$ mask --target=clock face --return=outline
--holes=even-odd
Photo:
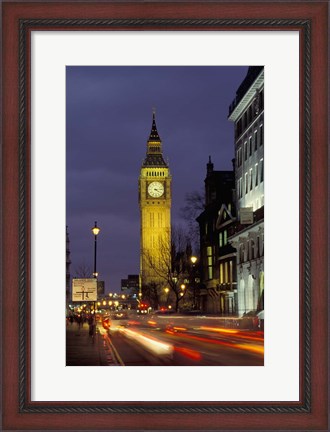
[[[153,182],[148,185],[148,194],[152,197],[156,198],[161,197],[164,193],[164,187],[162,183],[158,182]]]

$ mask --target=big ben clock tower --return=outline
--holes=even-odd
[[[164,160],[162,152],[162,143],[157,130],[155,118],[155,112],[153,112],[152,125],[150,134],[147,144],[146,156],[141,167],[139,182],[140,231],[140,289],[145,285],[152,283],[160,284],[164,282],[163,277],[170,264],[171,238],[171,177],[168,165]]]

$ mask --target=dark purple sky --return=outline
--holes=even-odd
[[[97,268],[100,280],[105,280],[105,292],[120,292],[120,279],[139,272],[139,226],[138,179],[141,165],[146,153],[146,144],[152,125],[152,109],[156,107],[156,125],[163,144],[163,154],[169,165],[172,176],[172,224],[183,225],[179,213],[184,204],[185,195],[196,190],[203,191],[208,156],[211,155],[215,170],[231,170],[234,153],[233,124],[227,120],[228,108],[235,96],[236,91],[246,74],[248,67],[81,67],[67,67],[66,81],[67,157],[66,161],[67,171],[66,183],[67,221],[70,240],[71,260],[71,276],[75,278],[77,268],[84,264],[93,269],[94,238],[90,230],[96,220],[101,231],[98,237]]]

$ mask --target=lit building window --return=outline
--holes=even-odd
[[[212,248],[213,247],[209,246],[207,248],[207,269],[208,279],[212,279],[213,277],[213,259]]]
[[[223,274],[224,273],[223,270],[223,263],[220,264],[219,280],[219,281],[221,285],[224,281]]]
[[[223,235],[223,244],[226,245],[227,243],[227,230],[224,230]]]
[[[222,247],[223,245],[223,241],[222,232],[220,232],[219,235],[219,247]]]
[[[228,283],[229,278],[228,277],[228,263],[226,260],[225,265],[225,272],[224,279],[225,283]]]

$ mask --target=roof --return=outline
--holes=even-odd
[[[145,159],[142,165],[144,167],[168,167],[168,166],[164,160],[163,155],[161,154],[147,154]]]
[[[168,167],[168,166],[163,157],[162,153],[161,144],[161,140],[157,128],[155,118],[155,112],[153,112],[152,125],[151,130],[147,144],[147,152],[146,157],[142,165],[144,167]]]
[[[153,112],[153,117],[152,126],[150,134],[148,141],[157,141],[161,142],[161,140],[158,133],[155,120],[155,112]]]

